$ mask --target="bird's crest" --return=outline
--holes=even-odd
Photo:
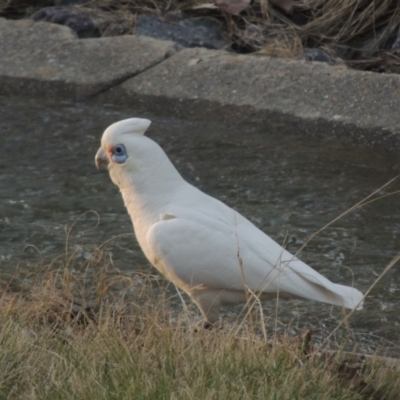
[[[109,138],[113,137],[127,134],[131,134],[144,135],[144,134],[150,125],[151,121],[147,119],[137,118],[130,118],[123,120],[119,121],[111,125],[104,131],[103,138]]]

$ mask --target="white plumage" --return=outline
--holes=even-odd
[[[144,253],[152,265],[179,288],[187,293],[198,306],[207,321],[213,323],[218,319],[220,306],[245,302],[247,289],[259,295],[261,299],[276,297],[278,292],[280,298],[304,298],[332,304],[352,309],[362,309],[363,294],[354,288],[333,283],[292,255],[240,214],[216,199],[207,195],[185,181],[180,175],[159,145],[143,135],[151,122],[145,119],[132,118],[118,122],[107,128],[102,137],[101,146],[96,155],[96,166],[108,168],[112,180],[120,189],[126,207],[131,217],[137,239]]]

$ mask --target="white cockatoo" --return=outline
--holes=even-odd
[[[363,294],[355,288],[333,283],[288,252],[243,216],[220,201],[204,193],[184,180],[159,145],[143,135],[152,122],[146,119],[132,118],[114,123],[105,130],[101,140],[101,145],[95,157],[96,167],[108,169],[111,179],[119,188],[133,223],[135,234],[142,250],[150,263],[178,288],[186,292],[197,305],[207,322],[212,323],[218,320],[221,306],[246,302],[249,293],[256,294],[261,300],[274,297],[285,298],[303,298],[354,309],[362,309]]]

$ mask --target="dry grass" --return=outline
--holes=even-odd
[[[235,39],[242,46],[274,56],[283,54],[290,57],[294,57],[300,53],[302,48],[307,47],[311,48],[318,47],[323,49],[333,60],[342,58],[347,61],[349,65],[364,69],[381,68],[390,72],[399,72],[395,69],[400,66],[398,59],[400,49],[394,51],[390,49],[390,44],[395,39],[400,27],[400,8],[398,2],[394,0],[385,0],[378,2],[371,0],[302,0],[294,1],[294,15],[287,15],[275,7],[267,0],[260,0],[260,9],[253,5],[253,10],[241,16],[242,23],[235,23],[240,32],[234,32]],[[254,29],[255,25],[262,34],[256,35],[258,40],[254,40]]]
[[[346,337],[342,343],[332,340],[337,329],[333,329],[318,347],[312,344],[312,335],[309,331],[302,337],[294,337],[287,334],[278,336],[266,328],[263,313],[250,305],[236,318],[224,321],[223,327],[205,330],[197,322],[196,311],[182,303],[177,307],[171,307],[171,297],[178,297],[167,289],[165,280],[137,271],[130,277],[116,270],[104,244],[98,248],[86,245],[84,259],[75,257],[78,250],[70,251],[75,245],[69,243],[75,223],[67,230],[66,253],[51,262],[41,262],[26,273],[15,272],[13,276],[1,279],[0,318],[0,398],[15,399],[285,399],[397,399],[400,392],[400,361],[380,358],[374,355],[363,357],[344,352]],[[396,192],[382,193],[381,189],[391,185],[390,181],[330,223],[358,208]],[[371,288],[399,260],[400,254],[386,268]],[[347,324],[351,311],[338,322],[338,327]]]
[[[336,44],[353,42],[358,40],[362,42],[374,35],[381,29],[383,29],[381,36],[375,41],[375,48],[391,36],[399,26],[399,22],[400,9],[397,1],[389,0],[383,0],[379,2],[368,0],[316,0],[304,1],[298,1],[297,8],[310,13],[309,21],[303,27],[305,34],[317,42],[327,40]]]
[[[0,398],[15,399],[266,399],[376,399],[397,400],[400,392],[400,360],[383,359],[371,354],[364,358],[343,352],[346,340],[342,343],[325,340],[317,347],[311,344],[311,333],[307,331],[304,337],[294,337],[287,334],[278,336],[266,330],[264,316],[254,308],[255,313],[250,313],[251,306],[235,319],[225,321],[222,327],[206,330],[197,323],[195,314],[187,306],[171,308],[171,291],[167,290],[165,280],[158,280],[156,276],[137,272],[130,278],[116,270],[104,244],[99,248],[86,246],[84,259],[75,257],[77,250],[70,251],[73,225],[67,229],[66,253],[49,263],[41,262],[28,273],[15,272],[13,276],[1,279],[0,315]],[[317,232],[309,240],[338,219],[360,207],[398,192],[381,192],[397,178],[394,178]],[[400,259],[399,254],[386,268],[371,287]],[[345,325],[351,316],[351,311],[337,325]],[[334,337],[335,327],[329,336]]]
[[[105,398],[128,399],[292,399],[296,398],[319,399],[396,399],[400,389],[400,367],[369,360],[362,367],[343,362],[344,355],[339,352],[316,354],[308,339],[262,335],[260,326],[263,322],[257,313],[243,325],[240,320],[226,322],[221,329],[205,330],[193,322],[197,319],[186,310],[179,312],[169,308],[171,293],[151,275],[138,274],[130,279],[117,272],[107,260],[101,250],[93,248],[90,260],[82,263],[79,273],[72,273],[71,268],[55,267],[55,263],[31,275],[2,282],[3,292],[0,302],[0,398],[19,399],[101,399]]]
[[[294,1],[294,15],[286,14],[266,0],[255,1],[251,8],[237,16],[232,16],[208,7],[210,2],[202,0],[170,1],[147,1],[127,0],[119,2],[125,13],[155,12],[162,15],[167,12],[179,10],[186,12],[193,17],[203,16],[222,19],[226,22],[227,28],[226,36],[236,50],[247,52],[259,51],[268,55],[282,57],[297,57],[305,47],[320,47],[334,60],[346,59],[349,66],[365,69],[384,70],[388,72],[396,72],[400,71],[399,51],[392,51],[388,44],[395,39],[400,27],[400,8],[396,0],[385,0],[378,2],[371,0],[302,0]]]

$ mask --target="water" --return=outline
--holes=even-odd
[[[128,275],[137,270],[149,268],[132,235],[132,226],[117,189],[106,174],[95,170],[94,159],[102,132],[110,123],[133,116],[132,111],[108,107],[62,104],[42,104],[32,100],[0,98],[0,268],[3,273],[11,273],[18,267],[35,270],[40,259],[51,260],[65,251],[66,231],[76,222],[69,239],[69,250],[76,250],[76,257],[87,258],[84,245],[91,244],[98,245],[118,235],[126,234],[111,241],[109,246],[115,266]],[[160,143],[185,178],[198,187],[235,208],[281,244],[286,243],[290,252],[296,252],[313,233],[383,185],[399,173],[398,156],[331,140],[313,139],[302,136],[300,127],[282,125],[265,128],[258,126],[221,126],[215,121],[190,121],[142,115],[154,120],[148,135]],[[369,204],[336,222],[313,239],[299,256],[324,275],[338,283],[354,284],[359,290],[366,291],[400,249],[400,215],[399,194],[394,194]],[[400,322],[400,266],[395,266],[373,289],[363,311],[357,312],[352,321],[352,327],[359,340],[378,345],[399,344]],[[281,302],[279,309],[279,319],[295,329],[304,326],[312,326],[330,331],[341,311],[330,306],[304,301]],[[400,189],[400,183],[396,181],[378,194],[385,195]],[[275,302],[264,305],[265,315],[275,315]]]

